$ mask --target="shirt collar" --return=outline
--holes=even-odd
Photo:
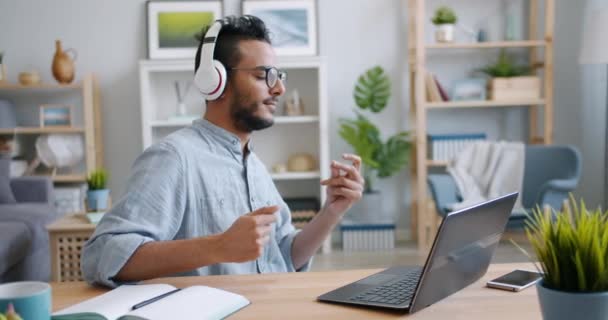
[[[193,127],[198,128],[210,133],[217,138],[218,142],[230,150],[234,151],[238,154],[242,154],[242,151],[240,143],[240,139],[237,135],[226,130],[214,124],[203,118],[193,120]],[[246,146],[250,152],[253,152],[253,144],[250,138]]]

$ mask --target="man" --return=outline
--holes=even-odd
[[[203,119],[194,121],[192,126],[179,130],[146,150],[135,162],[126,195],[104,217],[83,250],[82,267],[85,279],[90,283],[114,286],[121,283],[171,275],[197,275],[283,272],[307,270],[312,256],[344,214],[362,196],[363,180],[360,174],[360,158],[354,155],[343,155],[352,165],[332,161],[331,177],[320,182],[327,187],[327,201],[317,215],[298,233],[291,223],[289,209],[282,199],[265,167],[253,152],[250,140],[252,131],[264,129],[272,125],[278,97],[284,93],[285,74],[276,68],[276,58],[268,37],[268,32],[262,21],[252,16],[226,18],[217,38],[213,57],[226,67],[228,79],[223,93],[208,102]],[[199,68],[200,44],[195,64]]]

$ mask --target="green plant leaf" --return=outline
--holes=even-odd
[[[446,6],[442,6],[438,8],[437,9],[433,17],[431,20],[433,24],[437,25],[444,24],[454,24],[457,22],[457,18],[453,10],[450,8]]]
[[[582,200],[579,206],[571,195],[570,202],[574,210],[570,211],[565,209],[552,215],[543,214],[539,208],[534,209],[533,220],[526,223],[526,233],[544,272],[545,285],[556,290],[572,292],[599,292],[608,291],[608,219],[608,212],[604,213],[599,209],[592,211],[588,209]]]
[[[376,113],[381,111],[386,107],[390,93],[390,80],[381,67],[375,66],[367,71],[359,77],[355,89],[354,96],[357,106],[363,110],[368,109],[371,111]]]

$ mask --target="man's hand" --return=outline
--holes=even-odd
[[[343,164],[336,161],[332,161],[331,168],[331,178],[321,181],[321,184],[327,186],[327,200],[323,208],[327,213],[336,214],[342,214],[348,210],[352,205],[362,197],[364,182],[360,172],[361,164],[361,157],[351,154],[344,154],[343,159],[352,161],[352,165]]]
[[[275,212],[279,210],[279,206],[264,207],[240,217],[235,221],[229,229],[220,235],[220,246],[219,251],[223,257],[222,261],[229,262],[244,262],[254,260],[261,256],[263,252],[264,246],[268,243],[270,234],[272,229],[272,225],[276,220]]]

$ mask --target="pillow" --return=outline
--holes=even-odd
[[[0,204],[11,204],[16,203],[10,184],[10,157],[4,156],[0,153]]]

